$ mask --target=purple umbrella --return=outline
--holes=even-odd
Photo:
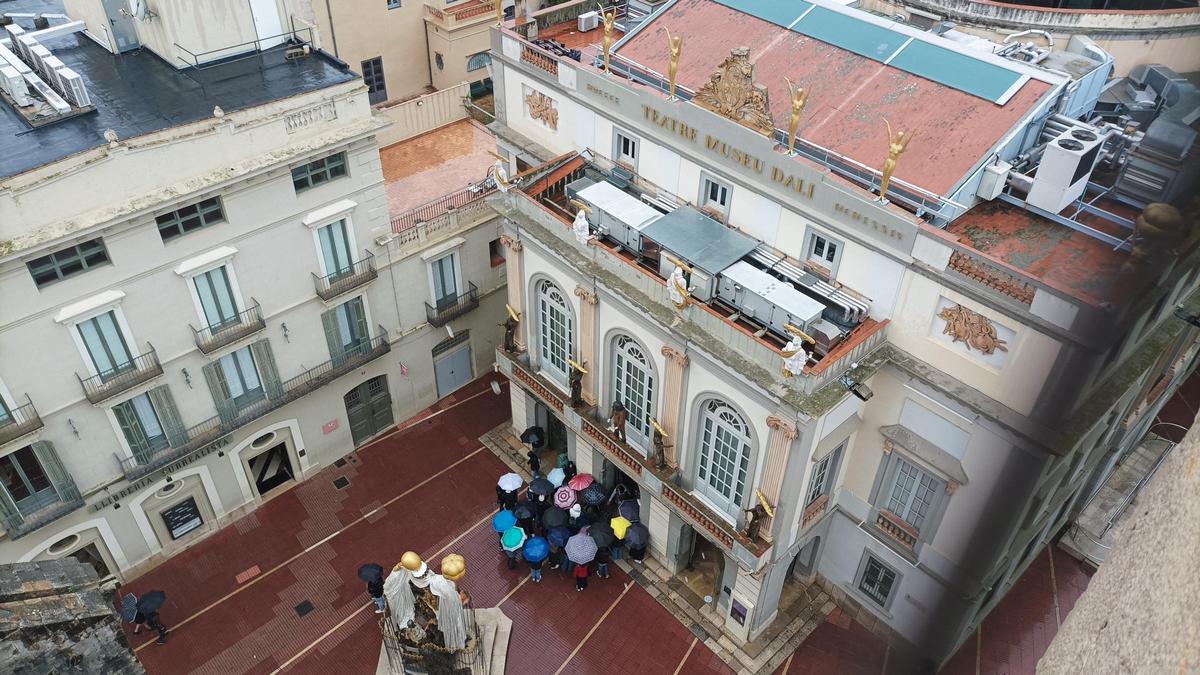
[[[554,494],[554,502],[556,506],[564,509],[568,509],[575,505],[577,500],[576,491],[569,487],[564,486],[557,489]]]
[[[640,503],[636,500],[624,500],[619,503],[618,508],[618,514],[631,522],[638,522],[640,515]]]
[[[585,564],[590,562],[594,559],[598,549],[595,541],[586,532],[581,532],[571,537],[566,543],[565,551],[569,560],[577,564]]]
[[[648,542],[649,534],[647,527],[639,522],[631,525],[626,532],[625,540],[626,544],[629,548],[642,548],[646,546]]]

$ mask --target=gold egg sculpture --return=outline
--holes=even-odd
[[[464,578],[466,571],[465,560],[461,555],[455,554],[450,554],[443,558],[441,565],[441,573],[443,577],[453,582],[457,582]]]

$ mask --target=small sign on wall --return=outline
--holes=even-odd
[[[405,363],[401,362],[399,365],[400,371],[401,376],[407,378],[409,370]]]
[[[340,424],[338,419],[335,419],[326,423],[322,427],[323,434],[328,435],[330,434],[339,428]]]

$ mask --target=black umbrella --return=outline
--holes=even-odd
[[[643,524],[639,522],[631,525],[626,532],[625,540],[626,544],[629,548],[642,548],[646,546],[648,542],[649,534],[648,528]]]
[[[161,608],[165,604],[166,596],[164,592],[159,590],[152,590],[140,597],[137,603],[137,611],[142,614],[147,616]]]
[[[541,427],[535,426],[531,426],[524,431],[520,437],[521,442],[530,444],[534,449],[539,449],[544,445],[545,439],[545,432]]]
[[[358,578],[365,583],[375,583],[383,579],[383,569],[380,565],[373,563],[369,563],[361,566],[358,570]]]
[[[556,507],[551,507],[546,510],[542,517],[543,524],[548,528],[553,528],[567,525],[569,521],[569,514],[563,509]]]
[[[607,499],[608,495],[604,488],[597,483],[593,483],[579,494],[579,500],[585,504],[593,506],[603,504]]]
[[[513,514],[518,520],[522,520],[534,517],[535,513],[534,507],[527,501],[523,500],[516,504],[513,510]]]
[[[591,525],[588,529],[588,533],[595,542],[598,547],[608,547],[614,542],[616,538],[611,526],[605,523],[598,523]]]
[[[528,493],[539,496],[547,496],[553,493],[555,489],[554,485],[547,479],[542,477],[538,477],[531,481],[528,488]]]
[[[640,513],[640,506],[638,500],[624,500],[619,503],[618,508],[619,515],[632,522],[638,522]]]

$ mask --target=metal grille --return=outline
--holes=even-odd
[[[881,606],[886,605],[896,578],[895,572],[885,566],[873,557],[868,557],[858,588],[874,601]]]

